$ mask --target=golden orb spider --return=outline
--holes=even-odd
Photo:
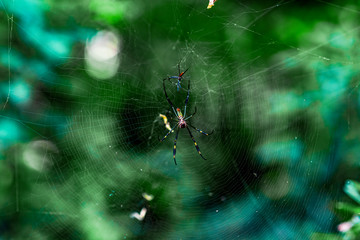
[[[191,132],[191,131],[188,126],[192,127],[194,129],[202,134],[207,136],[212,134],[214,132],[213,131],[209,134],[193,126],[189,123],[187,123],[187,120],[194,116],[196,113],[196,106],[195,108],[195,112],[186,118],[186,109],[190,94],[190,79],[188,83],[187,97],[185,101],[184,114],[184,116],[179,108],[176,108],[176,111],[174,107],[174,106],[168,96],[166,91],[165,84],[165,80],[168,80],[164,78],[163,83],[163,88],[166,98],[168,102],[171,106],[174,113],[177,118],[177,124],[170,130],[168,132],[160,141],[161,142],[166,139],[169,134],[176,128],[177,128],[174,144],[173,155],[175,165],[177,165],[176,160],[176,146],[178,135],[180,128],[185,128],[188,130],[189,134],[193,141],[196,149],[201,157],[205,160],[206,160],[201,153],[200,149]]]

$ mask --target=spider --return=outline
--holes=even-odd
[[[189,79],[188,85],[187,98],[186,96],[184,111],[184,116],[179,108],[176,108],[176,111],[174,107],[174,106],[168,96],[166,91],[165,84],[165,79],[164,78],[163,83],[163,87],[166,98],[172,109],[174,113],[177,118],[177,124],[170,130],[168,132],[160,141],[160,142],[164,141],[171,132],[177,127],[177,129],[174,144],[173,153],[173,157],[175,164],[176,165],[177,165],[176,158],[175,159],[176,153],[176,146],[178,135],[180,128],[185,128],[188,130],[189,134],[193,141],[196,149],[201,157],[205,160],[206,160],[201,153],[200,149],[191,132],[188,126],[192,127],[194,129],[202,134],[207,136],[212,134],[214,132],[213,131],[209,134],[193,126],[192,126],[190,122],[188,124],[187,120],[194,116],[196,113],[196,106],[195,108],[195,112],[186,118],[186,109],[189,98],[190,92],[190,81]]]
[[[170,82],[170,79],[177,79],[177,91],[179,91],[181,87],[181,81],[183,77],[183,75],[187,72],[189,68],[187,68],[184,72],[180,72],[180,64],[178,64],[178,69],[179,75],[177,76],[170,76],[163,80],[169,80]]]

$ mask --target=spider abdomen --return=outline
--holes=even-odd
[[[178,124],[180,128],[186,128],[187,125],[185,120],[181,118],[179,118],[179,123]]]

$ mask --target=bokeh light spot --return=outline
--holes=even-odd
[[[25,164],[31,168],[38,171],[45,171],[50,168],[53,164],[53,160],[51,157],[54,153],[58,153],[58,150],[56,146],[52,143],[48,141],[42,140],[38,140],[36,141],[30,142],[26,147],[23,153],[23,159]]]
[[[12,84],[11,86],[11,93],[10,100],[16,103],[20,103],[20,104],[28,102],[30,98],[30,87],[26,82],[19,80]]]
[[[20,136],[20,132],[18,128],[18,126],[14,121],[8,120],[7,119],[5,120],[0,121],[0,150],[2,150],[7,147],[14,143],[18,140]]]
[[[107,79],[113,77],[116,73],[120,63],[119,53],[120,51],[120,39],[115,33],[107,31],[100,31],[88,41],[86,46],[85,55],[86,69],[89,75],[97,79]]]

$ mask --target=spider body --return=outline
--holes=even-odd
[[[193,136],[189,127],[189,126],[197,131],[202,134],[207,136],[213,133],[208,134],[197,128],[193,126],[189,123],[187,123],[187,120],[194,116],[196,113],[196,106],[195,108],[195,112],[191,115],[187,117],[186,116],[186,109],[190,94],[190,79],[188,83],[188,88],[187,97],[185,101],[184,114],[184,116],[182,113],[180,109],[181,108],[176,108],[176,111],[173,105],[166,92],[165,83],[166,78],[165,80],[164,78],[163,84],[163,88],[165,95],[166,98],[172,109],[174,113],[177,118],[177,123],[160,141],[160,142],[166,139],[169,134],[176,128],[177,128],[174,144],[173,153],[173,157],[175,164],[176,165],[177,165],[176,160],[176,147],[179,130],[182,128],[186,128],[188,130],[189,134],[193,141],[196,149],[201,157],[205,160],[206,160],[202,155],[200,149]]]
[[[187,126],[187,124],[184,118],[184,117],[181,112],[180,108],[177,108],[176,111],[177,111],[178,125],[180,128],[186,128]]]
[[[178,64],[178,71],[179,75],[177,76],[170,76],[166,78],[170,81],[170,79],[176,79],[177,81],[177,91],[179,91],[181,87],[181,83],[183,76],[188,70],[189,68],[184,71],[185,72],[180,72],[180,64]]]

